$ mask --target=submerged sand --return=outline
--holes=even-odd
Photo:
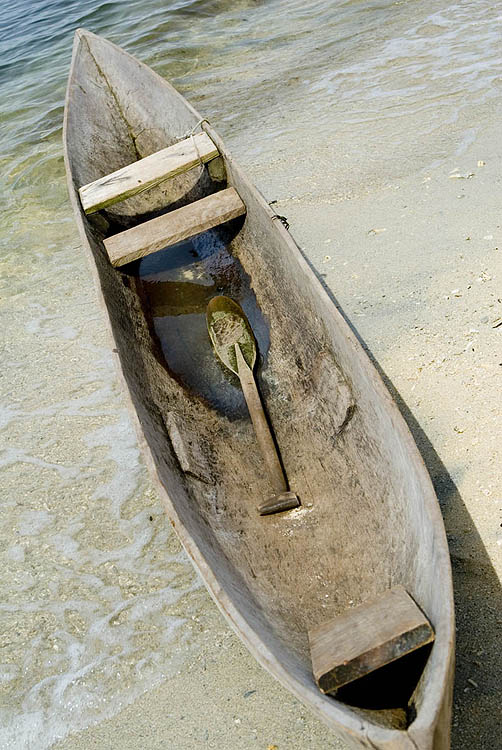
[[[380,165],[370,179],[358,179],[345,146],[334,134],[318,133],[288,146],[272,159],[264,152],[252,161],[239,143],[233,144],[236,156],[266,196],[289,221],[292,234],[362,340],[397,401],[415,437],[434,482],[442,508],[452,556],[457,614],[457,666],[452,748],[495,748],[499,742],[501,654],[500,650],[502,546],[502,476],[500,454],[502,351],[502,240],[500,194],[502,156],[496,108],[475,123],[469,145],[445,139],[440,163],[429,150],[421,162]],[[209,601],[199,619],[190,625],[197,655],[187,667],[108,720],[69,737],[54,746],[57,750],[189,748],[307,750],[345,747],[341,742],[254,662]]]

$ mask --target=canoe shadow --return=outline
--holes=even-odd
[[[500,676],[502,672],[502,650],[500,646],[500,613],[502,609],[502,586],[470,514],[453,480],[429,439],[400,394],[354,326],[344,313],[332,291],[306,256],[302,253],[307,263],[371,360],[396,403],[412,434],[431,477],[440,505],[447,534],[452,566],[456,621],[456,666],[452,737],[452,747],[456,750],[470,750],[474,748],[490,748],[498,746],[500,731]]]

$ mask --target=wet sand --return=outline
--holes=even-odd
[[[435,483],[445,521],[453,563],[458,635],[452,747],[456,750],[495,748],[499,741],[501,653],[499,647],[501,612],[500,575],[502,571],[502,475],[500,459],[500,382],[502,375],[502,239],[500,197],[502,157],[496,108],[474,124],[470,146],[447,140],[441,162],[433,166],[434,153],[425,153],[422,162],[389,161],[363,180],[355,176],[351,159],[335,134],[315,133],[288,146],[271,161],[264,153],[251,161],[240,144],[222,129],[236,156],[268,199],[277,200],[276,211],[288,217],[292,234],[350,322],[379,369],[408,422]],[[190,623],[197,657],[185,668],[110,719],[71,736],[53,746],[58,750],[188,748],[310,750],[345,747],[341,742],[255,663],[208,600],[198,621]]]

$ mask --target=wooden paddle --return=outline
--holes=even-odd
[[[257,440],[274,494],[258,508],[260,514],[265,515],[285,511],[301,505],[295,493],[290,491],[282,467],[274,439],[267,420],[253,374],[253,370],[256,360],[256,342],[250,325],[241,307],[233,300],[224,296],[217,296],[209,302],[207,310],[207,322],[209,335],[217,356],[224,365],[239,377],[241,385],[251,418]]]

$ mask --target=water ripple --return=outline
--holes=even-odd
[[[0,119],[3,137],[0,144],[0,317],[3,347],[0,386],[0,474],[2,480],[1,581],[0,748],[44,750],[59,737],[110,715],[181,666],[195,648],[187,622],[212,610],[196,576],[164,520],[163,511],[147,479],[113,371],[106,335],[67,200],[60,139],[64,95],[74,28],[84,25],[120,44],[175,83],[222,132],[252,170],[256,159],[284,172],[284,192],[297,190],[289,161],[295,152],[312,165],[312,200],[332,200],[382,173],[423,167],[423,153],[442,159],[445,139],[455,137],[462,148],[473,139],[471,111],[476,108],[476,122],[492,117],[491,102],[500,95],[500,11],[487,1],[397,3],[392,0],[301,1],[295,0],[124,0],[118,3],[95,0],[19,0],[0,9]],[[347,163],[338,184],[314,186],[322,164]],[[308,147],[313,136],[320,145],[313,160]]]

